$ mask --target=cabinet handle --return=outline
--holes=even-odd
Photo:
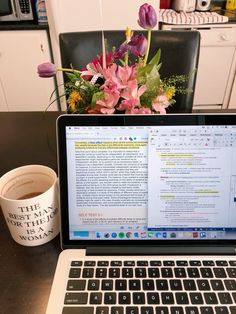
[[[222,41],[227,41],[227,36],[224,34],[220,34],[220,36],[219,36]]]
[[[41,51],[44,52],[44,48],[43,44],[40,44]]]

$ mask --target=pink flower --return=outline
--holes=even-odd
[[[139,100],[140,96],[146,91],[146,87],[147,86],[143,85],[138,88],[138,84],[137,80],[132,80],[127,83],[127,86],[121,94],[122,97],[126,99],[132,98],[135,99]]]
[[[105,81],[103,85],[102,84],[101,89],[104,89],[105,92],[107,92],[111,91],[116,93],[120,93],[120,89],[121,90],[125,88],[125,85],[123,85],[117,74],[118,74],[117,67],[119,67],[115,64],[112,65],[106,69],[103,69],[103,74]]]
[[[138,83],[137,80],[130,80],[132,81],[128,81],[126,88],[121,92],[121,97],[124,98],[119,105],[117,109],[123,111],[125,111],[125,113],[132,113],[132,111],[136,108],[140,108],[140,97],[146,90],[146,86],[144,85],[140,87],[138,87]]]
[[[117,109],[121,111],[125,111],[126,115],[128,113],[130,113],[134,110],[135,106],[139,105],[139,101],[138,100],[133,98],[134,99],[126,99],[122,100]]]
[[[110,65],[107,69],[103,69],[102,72],[105,79],[109,79],[116,78],[117,68],[118,67],[117,64],[113,63],[115,64]]]
[[[114,55],[113,51],[109,51],[111,52],[106,52],[106,65],[108,66],[113,63],[114,59]],[[100,66],[103,66],[103,54],[101,54],[96,58],[95,58],[90,62],[92,63],[96,66],[98,64],[100,64]]]
[[[121,81],[123,85],[127,85],[127,84],[129,80],[133,80],[135,76],[136,71],[134,67],[131,67],[127,65],[125,66],[119,66],[118,69],[117,75]]]
[[[109,114],[114,113],[115,109],[115,105],[116,106],[120,96],[119,92],[113,91],[108,91],[104,93],[104,97],[102,99],[98,100],[97,100],[96,104],[100,106],[100,112],[103,113],[107,113]]]
[[[89,63],[86,67],[86,69],[82,72],[81,76],[84,80],[88,80],[92,79],[93,75],[94,76],[100,77],[103,76],[103,70],[101,65],[100,64],[100,63],[95,64],[93,63]]]
[[[113,114],[115,111],[115,105],[116,105],[119,98],[118,99],[116,98],[111,94],[105,94],[103,99],[97,101],[95,106],[90,106],[87,108],[87,112],[90,114]]]
[[[92,60],[86,67],[86,69],[83,69],[81,77],[86,80],[90,80],[93,76],[101,77],[105,74],[107,69],[103,69],[102,64],[102,55],[101,53],[99,57]],[[106,54],[106,62],[107,68],[112,67],[110,66],[117,65],[112,63],[114,60],[113,52],[110,52]]]
[[[142,108],[136,108],[132,109],[130,113],[133,114],[152,114],[152,112],[150,108],[144,107],[140,107]]]
[[[111,114],[115,112],[111,109],[107,109],[97,104],[94,106],[88,106],[86,109],[86,113],[91,114],[98,114],[107,113]],[[108,112],[109,110],[111,112]],[[106,110],[107,112],[105,112]]]
[[[154,101],[153,100],[152,106],[153,110],[157,112],[160,112],[162,114],[166,114],[166,112],[165,107],[166,109],[169,105],[169,102],[166,96],[164,95],[159,95],[159,97],[158,95]]]

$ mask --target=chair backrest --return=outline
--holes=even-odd
[[[149,59],[151,59],[155,54],[159,47],[161,50],[161,61],[162,65],[160,71],[161,77],[168,77],[172,75],[188,75],[192,73],[186,85],[186,88],[192,89],[193,93],[182,94],[178,94],[175,96],[176,102],[172,107],[168,109],[168,112],[181,113],[188,113],[192,111],[195,85],[196,81],[200,42],[200,36],[198,31],[152,31],[150,54],[149,52]],[[101,31],[91,31],[87,32],[81,32],[63,33],[59,35],[61,57],[62,67],[70,67],[70,65],[77,69],[83,69],[94,58],[101,53],[102,49]],[[125,39],[124,31],[105,31],[104,34],[110,48],[119,46]],[[146,32],[137,31],[137,33],[144,33]]]

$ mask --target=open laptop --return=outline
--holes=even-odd
[[[46,313],[81,314],[209,314],[213,313],[236,314],[236,128],[236,115],[179,114],[174,115],[62,115],[57,122],[58,152],[61,216],[61,241],[63,250],[60,254]]]

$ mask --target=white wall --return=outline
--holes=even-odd
[[[145,3],[145,0],[83,0],[46,0],[46,5],[52,45],[54,60],[56,65],[60,68],[60,61],[59,42],[58,37],[60,33],[81,31],[104,30],[125,30],[127,26],[134,30],[141,29],[140,28],[137,22],[138,18],[138,11],[140,6]],[[160,0],[150,0],[146,2],[150,4],[158,11]],[[59,84],[63,83],[61,74],[59,74],[57,78]],[[62,103],[62,107],[65,108],[65,104]]]
[[[105,29],[110,30],[121,30],[128,26],[134,29],[140,29],[137,23],[139,7],[146,1],[144,0],[84,0],[86,1],[78,0],[47,0],[46,3],[48,14],[50,15],[49,20],[50,28],[52,25],[57,33],[65,32],[82,31]],[[159,9],[159,0],[149,0],[148,3]]]

